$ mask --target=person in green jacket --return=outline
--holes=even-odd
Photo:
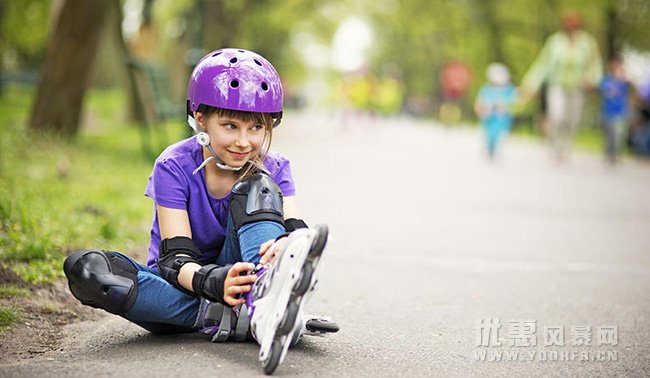
[[[553,156],[559,162],[567,159],[573,141],[573,137],[581,118],[584,106],[586,93],[590,90],[597,88],[603,73],[602,62],[597,43],[594,37],[582,29],[582,22],[580,16],[572,11],[565,11],[562,16],[563,29],[550,35],[547,39],[541,51],[522,80],[521,89],[522,96],[525,102],[536,93],[544,83],[547,87],[546,99],[547,103],[548,134]]]

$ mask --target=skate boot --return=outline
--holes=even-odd
[[[197,319],[193,327],[198,330],[198,332],[209,336],[212,342],[224,342],[229,340],[234,341],[254,340],[250,330],[250,320],[246,304],[231,308],[220,303],[201,298]],[[321,315],[301,314],[291,341],[290,347],[294,346],[302,336],[316,336],[323,337],[330,333],[334,333],[339,331],[339,326],[328,317]]]
[[[299,336],[302,325],[301,311],[305,301],[311,292],[316,281],[316,271],[329,234],[326,226],[317,226],[313,229],[298,229],[289,235],[285,248],[273,266],[265,266],[255,272],[259,277],[252,290],[246,297],[246,304],[251,321],[251,333],[260,345],[259,358],[263,365],[265,374],[272,374],[284,358],[290,345]]]

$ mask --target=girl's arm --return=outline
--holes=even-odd
[[[170,239],[174,237],[183,236],[191,239],[192,237],[188,214],[186,210],[169,208],[160,205],[156,205],[156,210],[158,216],[161,240]],[[178,283],[187,290],[193,291],[192,284],[192,280],[195,272],[202,268],[199,264],[190,262],[182,266],[179,272],[178,279]]]
[[[169,208],[160,205],[156,205],[156,209],[158,217],[161,236],[161,239],[166,239],[178,236],[184,236],[190,238],[192,237],[188,214],[186,210]]]
[[[250,291],[250,286],[256,279],[255,275],[240,276],[240,273],[248,271],[254,268],[253,264],[238,263],[229,268],[226,278],[222,277],[222,273],[215,271],[215,274],[218,273],[219,281],[223,278],[223,296],[222,300],[227,304],[233,306],[243,303],[244,299],[237,296],[240,294]],[[186,237],[191,239],[192,235],[187,210],[168,208],[160,205],[156,205],[161,236],[161,240],[170,239],[176,237]],[[186,262],[179,270],[177,279],[179,285],[191,292],[195,292],[193,285],[193,280],[196,272],[203,268],[200,264],[193,262]],[[210,294],[214,295],[215,290],[210,290]]]

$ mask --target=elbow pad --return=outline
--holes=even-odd
[[[159,257],[155,262],[163,278],[175,287],[186,294],[194,296],[195,294],[181,286],[178,281],[178,277],[181,267],[189,262],[198,263],[197,259],[200,253],[198,249],[190,238],[180,236],[162,240],[159,246]]]

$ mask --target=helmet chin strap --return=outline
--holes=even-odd
[[[191,128],[195,131],[197,140],[199,144],[207,148],[212,155],[204,160],[199,167],[198,167],[193,171],[193,175],[197,174],[202,169],[212,160],[216,160],[216,166],[223,170],[239,172],[243,167],[235,167],[227,165],[216,153],[210,144],[210,140],[208,134],[202,131],[198,133],[198,125],[196,120],[192,117],[188,115],[188,122]],[[246,163],[253,165],[261,171],[267,174],[270,172],[264,167],[249,159]]]

